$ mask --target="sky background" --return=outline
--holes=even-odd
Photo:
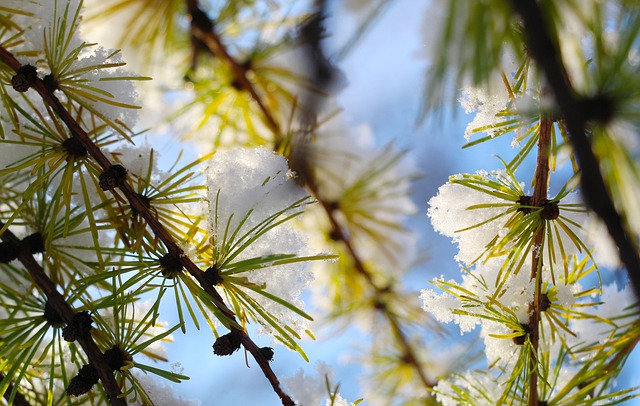
[[[497,169],[501,163],[492,155],[513,156],[509,138],[502,142],[492,142],[469,149],[461,149],[466,142],[463,136],[466,125],[472,118],[459,109],[454,112],[443,109],[442,120],[432,119],[417,125],[426,67],[425,49],[430,47],[430,39],[425,38],[423,26],[432,22],[427,15],[428,0],[394,0],[353,50],[339,64],[349,83],[339,94],[338,102],[344,109],[349,122],[354,125],[365,124],[371,127],[381,146],[393,140],[402,147],[409,149],[424,175],[415,185],[413,197],[420,211],[411,221],[412,228],[420,235],[419,245],[429,257],[429,262],[407,275],[406,283],[417,288],[427,288],[429,279],[444,274],[453,277],[460,274],[453,257],[456,251],[449,238],[434,233],[426,214],[427,202],[451,174]],[[203,405],[278,405],[278,399],[255,363],[250,357],[251,369],[246,367],[242,350],[229,357],[214,357],[211,348],[213,337],[206,327],[199,331],[191,328],[188,337],[174,334],[175,343],[169,346],[170,358],[180,361],[191,380],[178,385],[178,391],[188,398],[201,399]],[[362,375],[361,367],[345,361],[353,358],[357,352],[354,340],[364,339],[355,331],[340,334],[332,328],[316,328],[317,340],[302,342],[310,360],[308,364],[298,355],[280,346],[275,347],[274,371],[281,380],[303,369],[307,375],[314,375],[317,360],[329,364],[335,373],[335,383],[341,383],[340,393],[351,402],[360,397],[359,380]],[[357,25],[354,15],[338,6],[332,10],[328,23],[334,33],[333,44],[343,44]],[[637,365],[638,358],[636,354],[628,363],[626,378],[638,385],[640,379],[633,365]],[[176,142],[160,143],[160,151],[170,155]],[[253,336],[259,345],[269,345],[269,338]],[[532,168],[523,167],[519,171],[529,173]]]

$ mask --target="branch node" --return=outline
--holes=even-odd
[[[220,356],[224,356],[232,354],[240,348],[241,342],[241,338],[237,333],[233,331],[229,333],[224,335],[217,338],[213,345],[214,354]]]
[[[47,323],[51,326],[60,326],[64,324],[64,321],[60,314],[57,312],[48,299],[44,308],[43,316]]]
[[[116,344],[108,350],[104,352],[105,357],[108,365],[112,370],[117,371],[132,361],[133,359],[129,354],[124,351]]]
[[[37,71],[35,66],[29,65],[23,65],[18,69],[16,73],[11,79],[11,83],[14,90],[18,92],[25,92],[36,82],[37,78]]]
[[[223,281],[223,279],[216,265],[213,266],[208,268],[207,268],[205,272],[204,273],[205,279],[214,286],[221,284]]]
[[[260,350],[260,352],[265,359],[269,362],[273,361],[274,353],[274,351],[272,347],[261,347]]]
[[[83,311],[75,314],[71,323],[68,324],[63,330],[62,335],[64,340],[69,342],[73,342],[79,338],[84,338],[90,335],[91,326],[93,321],[91,316],[88,311]]]
[[[78,157],[84,157],[88,155],[88,152],[84,146],[79,142],[77,138],[71,137],[62,142],[61,145],[66,152],[71,156]]]
[[[43,239],[42,235],[38,232],[31,234],[26,237],[22,239],[23,247],[27,249],[30,254],[35,254],[44,252],[45,248]]]
[[[542,202],[541,218],[545,220],[554,220],[558,218],[560,212],[559,207],[557,202],[550,201],[546,199]]]
[[[162,276],[168,279],[174,279],[178,274],[182,272],[183,266],[179,259],[175,255],[168,253],[159,258],[160,267],[162,268]]]
[[[118,164],[114,164],[106,170],[101,173],[99,177],[99,185],[101,189],[105,191],[114,189],[119,186],[125,181],[127,174],[127,170],[123,166]]]
[[[99,378],[98,372],[92,363],[84,365],[78,372],[78,374],[70,381],[66,391],[68,396],[79,396],[84,394],[90,391],[93,386],[98,382]]]
[[[59,84],[57,80],[51,72],[43,77],[43,82],[44,86],[48,91],[53,93],[54,91],[59,89]]]
[[[8,263],[18,258],[19,247],[12,243],[8,241],[0,242],[0,263]]]

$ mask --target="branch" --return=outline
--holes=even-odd
[[[276,147],[281,143],[283,137],[280,126],[272,113],[266,106],[262,98],[257,92],[256,88],[247,77],[247,68],[241,64],[230,54],[218,35],[215,32],[213,23],[206,13],[200,9],[198,0],[187,0],[187,4],[188,12],[191,17],[191,32],[193,36],[201,41],[209,50],[212,54],[220,57],[232,71],[236,80],[242,89],[247,90],[258,106],[264,117],[265,121],[276,137],[275,141]]]
[[[534,58],[545,75],[567,127],[574,153],[580,165],[580,178],[582,191],[587,205],[606,224],[609,234],[618,246],[621,260],[626,267],[637,298],[640,298],[640,258],[632,238],[625,229],[622,218],[616,209],[609,194],[601,172],[598,160],[592,150],[585,130],[586,124],[596,112],[589,113],[583,98],[576,94],[567,79],[556,41],[548,28],[540,8],[535,0],[511,0],[512,7],[521,18],[524,25],[524,34],[529,53]]]
[[[324,209],[332,229],[333,235],[337,240],[342,242],[350,255],[355,269],[374,290],[376,295],[381,296],[386,292],[390,291],[393,287],[387,285],[383,287],[377,285],[370,271],[367,269],[348,236],[345,232],[335,216],[334,205],[322,197],[313,178],[309,176],[303,176],[306,185],[314,197]],[[376,309],[382,312],[387,319],[397,340],[404,352],[403,356],[405,361],[413,367],[417,373],[424,387],[428,390],[437,384],[428,379],[415,353],[415,351],[402,330],[397,315],[392,312],[385,304],[376,307]]]
[[[204,272],[188,257],[178,245],[169,232],[153,213],[142,198],[126,180],[117,186],[127,198],[133,211],[141,215],[154,233],[164,244],[169,254],[178,259],[182,265],[198,282],[203,289],[211,298],[216,307],[231,320],[237,323],[234,314],[226,305],[223,299],[214,287],[207,279]],[[100,149],[91,139],[87,133],[75,120],[65,108],[51,90],[48,89],[42,80],[36,77],[31,84],[32,88],[38,92],[46,104],[50,106],[65,124],[73,136],[80,143],[105,171],[111,168],[112,164]],[[244,346],[252,355],[284,405],[294,405],[293,400],[281,389],[280,384],[267,359],[257,346],[244,330],[231,326],[231,330],[239,335]],[[9,52],[5,48],[0,46],[0,60],[16,72],[21,68],[20,62]],[[53,284],[49,291],[57,293]]]
[[[273,115],[264,103],[253,85],[246,76],[247,69],[232,57],[214,30],[212,21],[199,7],[198,0],[187,0],[188,11],[191,16],[191,26],[192,34],[206,45],[211,53],[222,58],[232,70],[238,83],[249,92],[254,100],[258,105],[275,136],[276,142],[274,149],[277,149],[283,137],[279,126],[275,120]],[[318,196],[318,189],[311,179],[305,179],[307,187],[311,193],[320,203],[325,210],[335,234],[344,244],[351,256],[356,270],[361,274],[376,293],[381,295],[384,291],[388,291],[388,286],[383,287],[377,286],[370,273],[365,267],[350,241],[335,218],[330,203]],[[404,358],[417,372],[423,385],[428,389],[433,387],[435,383],[429,381],[418,360],[414,350],[402,330],[396,315],[391,312],[387,307],[382,307],[381,310],[391,325],[394,335],[404,352]],[[314,57],[325,62],[325,65],[315,67],[322,70],[317,72],[316,79],[322,80],[321,84],[326,87],[335,75],[329,63],[316,49]],[[320,15],[319,13],[307,28],[317,32],[310,34],[319,34]],[[319,37],[317,43],[314,45],[319,46]],[[321,9],[323,2],[319,2]]]
[[[541,219],[533,237],[534,241],[532,256],[531,275],[530,279],[535,281],[534,297],[531,305],[529,323],[529,337],[532,348],[532,352],[529,365],[531,376],[529,382],[529,406],[537,406],[539,403],[537,386],[538,382],[538,352],[540,333],[542,287],[543,249],[546,221]],[[543,207],[547,200],[547,195],[549,179],[549,156],[553,122],[547,113],[543,113],[540,118],[540,130],[538,142],[538,151],[536,168],[534,193],[532,199],[532,206]]]
[[[66,324],[71,324],[77,312],[66,301],[64,297],[58,292],[55,285],[46,274],[41,266],[35,259],[19,238],[17,238],[8,228],[0,237],[4,241],[15,247],[18,251],[17,259],[24,265],[35,283],[46,296],[48,301],[56,312]],[[110,404],[114,406],[126,406],[126,402],[115,379],[112,368],[108,364],[103,354],[91,336],[79,337],[77,339],[87,356],[97,371]],[[0,220],[0,228],[4,228],[4,223]]]

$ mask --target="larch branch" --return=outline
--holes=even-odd
[[[127,198],[133,210],[141,215],[154,233],[163,243],[169,253],[179,260],[183,266],[198,282],[203,289],[211,298],[213,303],[222,313],[235,322],[235,315],[226,305],[223,299],[211,283],[207,279],[204,273],[183,251],[168,231],[129,183],[125,181],[118,187]],[[113,165],[106,156],[65,108],[52,91],[48,90],[42,80],[37,78],[31,87],[38,92],[46,104],[50,106],[65,124],[72,134],[105,171]],[[289,406],[294,404],[293,400],[283,391],[278,380],[269,363],[258,347],[243,329],[239,329],[231,326],[231,330],[239,335],[245,348],[251,353],[275,391],[282,401],[283,405]],[[20,69],[21,64],[12,54],[0,46],[0,60],[16,72]],[[55,291],[55,286],[49,290]]]

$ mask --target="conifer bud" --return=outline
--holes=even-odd
[[[73,342],[79,338],[83,338],[89,336],[91,328],[92,321],[92,317],[88,311],[83,311],[75,314],[71,323],[68,324],[63,330],[62,335],[64,340],[69,342]]]
[[[48,74],[43,77],[43,83],[46,89],[50,92],[52,92],[59,89],[59,85],[57,81],[52,73]]]
[[[513,337],[512,339],[515,344],[520,346],[525,344],[527,338],[532,332],[532,331],[531,327],[527,324],[523,324],[522,327],[524,334],[519,336]],[[514,330],[515,333],[518,330]]]
[[[99,179],[99,185],[103,191],[111,190],[115,188],[120,186],[124,181],[126,179],[127,171],[123,166],[118,164],[115,164],[100,174]]]
[[[50,303],[48,300],[45,304],[43,316],[47,323],[51,326],[57,326],[61,325],[65,322],[59,314]]]
[[[214,264],[214,266],[207,268],[205,272],[204,273],[205,278],[211,285],[215,286],[220,284],[223,280],[216,266]]]
[[[183,268],[182,264],[176,256],[170,253],[167,253],[159,259],[160,266],[162,270],[162,276],[168,279],[174,279],[178,274],[182,272]]]
[[[219,356],[223,356],[230,355],[239,349],[241,344],[241,340],[238,334],[234,332],[227,333],[229,334],[218,337],[213,345],[214,354]]]
[[[93,386],[98,382],[99,376],[97,371],[93,364],[86,364],[79,370],[77,375],[70,381],[66,391],[68,396],[79,396],[84,394],[90,391]]]
[[[8,263],[16,259],[18,255],[19,247],[17,247],[13,244],[5,241],[0,243],[0,263]]]
[[[35,67],[31,65],[22,65],[18,70],[15,75],[11,79],[11,83],[14,90],[18,92],[26,92],[37,79],[37,71]]]
[[[540,311],[544,311],[543,312],[547,310],[551,307],[551,302],[547,294],[545,293],[541,295],[540,300]]]
[[[31,254],[41,253],[45,251],[45,249],[42,235],[40,233],[36,232],[22,239],[22,242],[27,250]]]
[[[559,207],[557,202],[552,202],[546,199],[543,203],[543,208],[541,212],[541,217],[545,220],[554,220],[558,218],[560,212]]]
[[[133,359],[131,356],[124,351],[116,344],[110,349],[104,352],[107,363],[112,370],[116,371],[120,370],[124,366]]]
[[[533,204],[533,197],[531,196],[523,195],[521,196],[520,196],[516,203],[517,203],[521,206],[532,206]],[[530,207],[519,207],[516,211],[521,212],[526,215],[530,213],[535,210],[536,209],[534,209]]]
[[[63,141],[61,145],[66,152],[71,156],[80,157],[85,157],[88,153],[86,149],[74,136]]]
[[[272,347],[262,347],[261,349],[260,347],[260,352],[265,359],[270,362],[273,360],[274,355],[274,351]]]

